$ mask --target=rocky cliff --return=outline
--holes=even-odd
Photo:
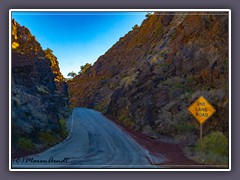
[[[204,125],[204,134],[214,131],[221,131],[228,135],[228,97],[228,16],[222,13],[222,15],[210,13],[166,14],[156,13],[147,17],[142,23],[140,27],[134,26],[132,30],[123,37],[102,56],[83,75],[79,75],[68,82],[71,106],[90,107],[98,110],[119,120],[121,124],[143,132],[154,138],[158,138],[164,135],[182,139],[194,138],[198,136],[198,124],[187,110],[188,106],[201,95],[203,96],[216,108],[217,112]]]
[[[68,110],[69,102],[68,98],[67,85],[59,69],[57,59],[49,49],[43,51],[41,46],[27,28],[21,26],[14,20],[12,20],[12,90],[12,153],[13,157],[20,156],[40,151],[52,145],[65,138],[66,134],[64,125],[68,115]]]

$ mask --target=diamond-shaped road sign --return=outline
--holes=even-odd
[[[202,124],[213,115],[216,111],[214,107],[202,96],[200,96],[195,102],[190,105],[188,109],[195,118],[200,124]]]

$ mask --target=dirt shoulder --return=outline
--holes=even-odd
[[[198,168],[202,165],[189,159],[185,156],[183,151],[182,149],[184,148],[184,144],[179,144],[171,143],[160,140],[153,139],[139,131],[135,131],[129,128],[121,126],[119,123],[114,117],[108,116],[107,117],[112,121],[117,124],[130,135],[141,145],[150,152],[155,155],[161,154],[165,156],[167,160],[162,165],[167,168]]]

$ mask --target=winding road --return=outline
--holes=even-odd
[[[85,108],[75,108],[72,115],[69,119],[67,123],[69,131],[69,135],[67,139],[42,153],[16,159],[12,161],[12,168],[79,168],[162,168],[156,164],[164,162],[166,158],[160,155],[156,157],[150,153],[140,145],[129,135],[117,125],[105,117],[99,112]]]

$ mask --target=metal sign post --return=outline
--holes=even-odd
[[[200,148],[202,148],[202,124],[200,124]]]

